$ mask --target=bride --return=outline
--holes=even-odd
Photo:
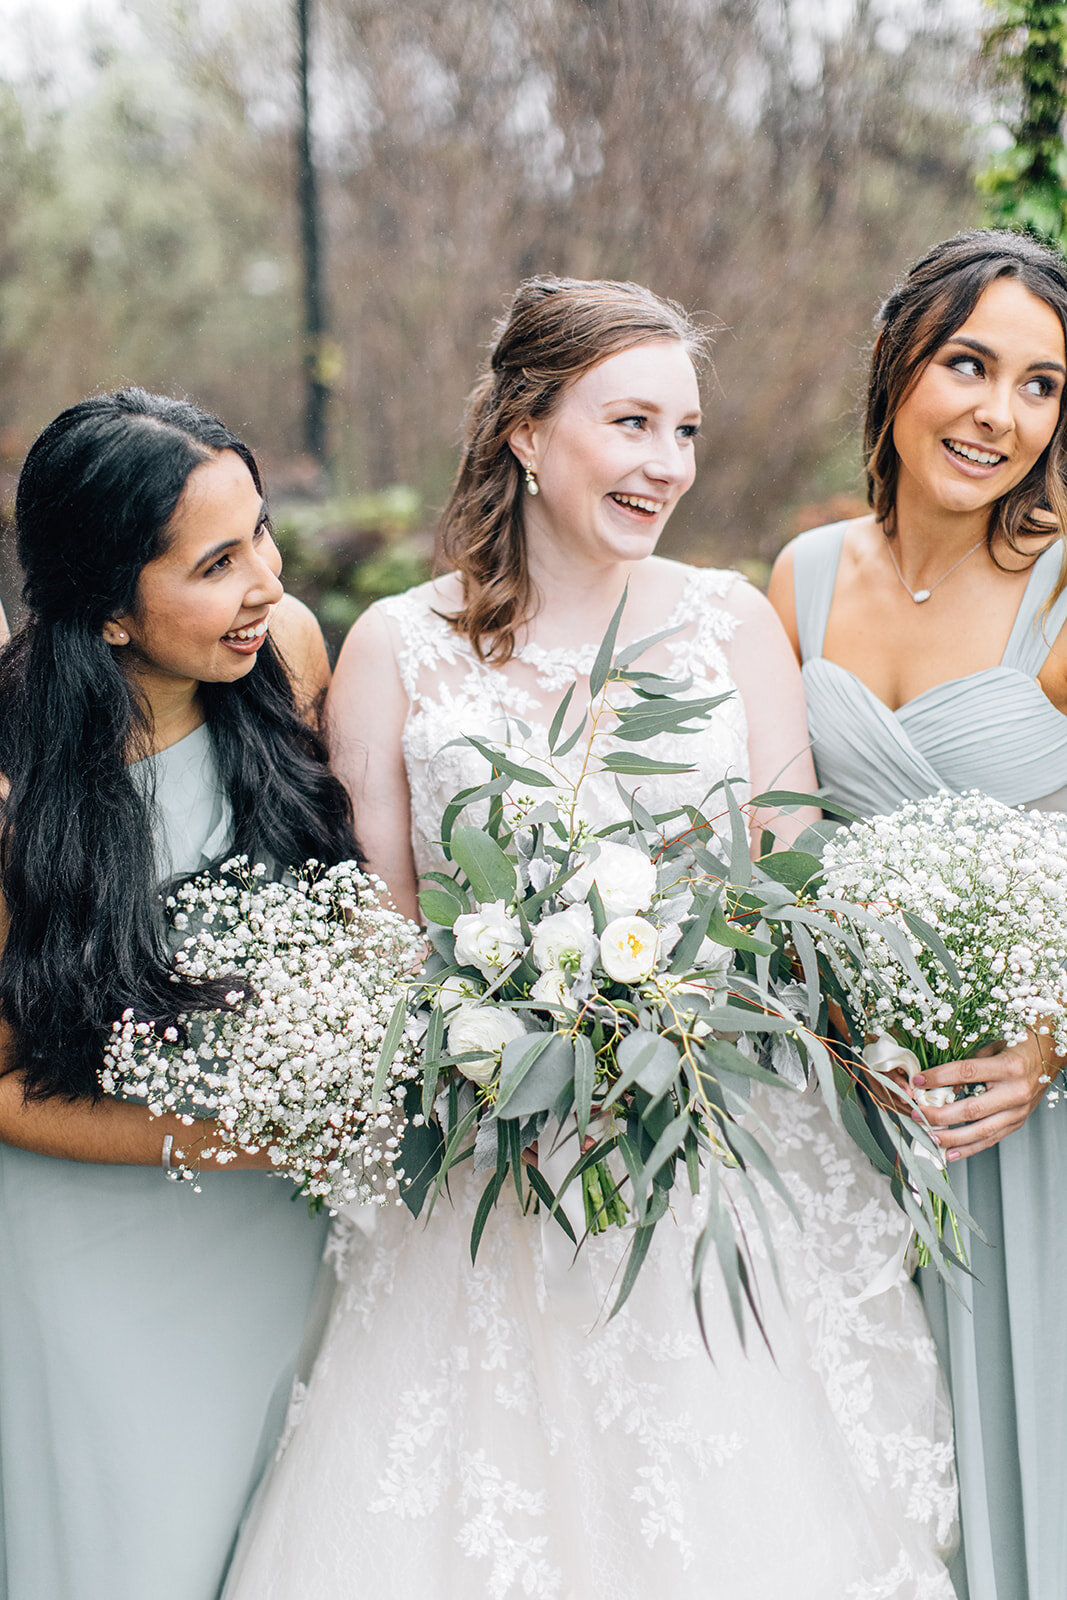
[[[541,1223],[501,1196],[472,1267],[468,1241],[480,1184],[462,1177],[426,1223],[399,1210],[338,1218],[330,1245],[338,1293],[317,1365],[295,1395],[286,1436],[239,1553],[226,1600],[457,1600],[482,1593],[494,1600],[646,1600],[663,1593],[684,1600],[952,1600],[943,1560],[952,1547],[956,1515],[951,1438],[930,1338],[915,1291],[902,1275],[878,1293],[879,1270],[901,1249],[905,1224],[883,1183],[813,1095],[766,1089],[756,1096],[804,1226],[768,1197],[785,1300],[757,1264],[772,1356],[753,1330],[742,1351],[717,1268],[708,1267],[704,1292],[713,1362],[701,1343],[688,1287],[696,1208],[677,1192],[627,1306],[610,1322],[611,1286],[627,1237],[615,1228],[588,1243],[571,1273],[554,1271]],[[463,461],[441,525],[449,575],[374,606],[353,628],[339,661],[328,708],[338,769],[354,793],[364,848],[403,910],[415,915],[418,875],[442,866],[437,840],[443,808],[458,790],[485,780],[484,764],[461,734],[499,734],[504,718],[519,718],[541,737],[564,688],[589,670],[607,623],[629,583],[620,642],[674,628],[644,659],[706,694],[733,689],[702,733],[683,740],[692,775],[644,779],[640,800],[652,812],[702,798],[727,773],[756,787],[813,788],[799,675],[783,632],[767,603],[734,572],[688,568],[653,554],[670,513],[693,481],[701,336],[680,310],[632,284],[536,279],[521,285],[471,403]],[[613,778],[586,802],[598,827],[621,814]],[[805,819],[757,816],[786,840]]]

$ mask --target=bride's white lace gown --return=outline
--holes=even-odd
[[[328,1251],[338,1278],[335,1308],[312,1376],[296,1393],[285,1438],[239,1555],[226,1600],[660,1600],[952,1600],[942,1555],[954,1538],[955,1490],[949,1421],[920,1301],[903,1276],[882,1293],[863,1295],[901,1243],[904,1223],[885,1186],[814,1096],[760,1090],[758,1101],[804,1223],[801,1230],[778,1202],[768,1201],[788,1303],[783,1305],[765,1268],[761,1284],[773,1360],[754,1331],[742,1353],[716,1267],[708,1266],[704,1293],[714,1365],[701,1343],[688,1289],[695,1219],[686,1192],[661,1224],[632,1298],[613,1322],[601,1315],[626,1239],[615,1229],[586,1247],[588,1264],[570,1285],[545,1266],[541,1221],[522,1214],[506,1188],[471,1267],[468,1236],[481,1182],[464,1175],[427,1224],[398,1209],[337,1220]],[[417,590],[383,603],[395,626],[400,664],[411,707],[404,738],[418,868],[440,864],[433,841],[444,806],[461,786],[484,780],[480,757],[450,741],[467,732],[500,732],[503,715],[522,718],[542,741],[561,690],[592,663],[593,647],[563,653],[527,649],[502,672],[482,665]],[[649,663],[695,679],[694,695],[729,688],[734,573],[691,570],[672,620],[686,625]],[[702,794],[726,772],[747,773],[745,713],[738,694],[719,708],[705,734],[661,743],[658,753],[698,762],[699,773],[645,782],[640,798],[653,811]],[[613,778],[594,780],[585,807],[604,822],[620,811]]]

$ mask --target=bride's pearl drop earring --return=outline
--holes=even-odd
[[[525,465],[525,474],[526,488],[529,495],[536,496],[539,492],[539,485],[535,476],[532,463],[528,461]]]

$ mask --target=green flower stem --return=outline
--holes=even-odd
[[[611,1226],[624,1226],[628,1217],[628,1208],[618,1192],[605,1162],[601,1159],[582,1173],[582,1185],[587,1230],[592,1234],[601,1233]]]

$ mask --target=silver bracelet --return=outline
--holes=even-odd
[[[163,1140],[161,1154],[161,1165],[165,1176],[168,1180],[176,1182],[191,1182],[195,1184],[197,1174],[191,1169],[182,1164],[182,1151],[178,1150],[179,1163],[176,1167],[171,1159],[174,1151],[174,1135],[166,1134]]]

